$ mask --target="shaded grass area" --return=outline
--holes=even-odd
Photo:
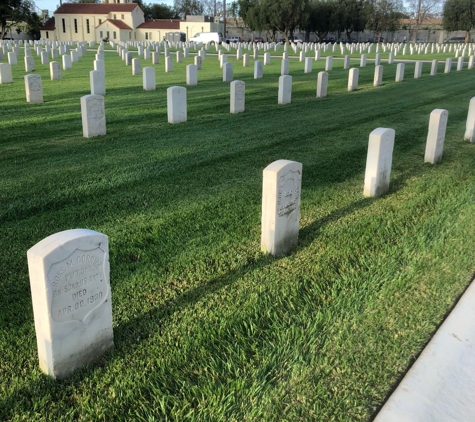
[[[470,255],[474,245],[474,147],[462,139],[467,109],[474,83],[471,70],[428,77],[429,66],[423,68],[423,78],[412,80],[413,65],[406,64],[406,81],[394,84],[396,65],[384,67],[383,87],[372,88],[373,66],[360,69],[359,91],[346,93],[348,72],[338,60],[329,74],[328,98],[315,99],[316,72],[323,70],[324,62],[315,62],[313,74],[303,74],[303,64],[293,59],[289,66],[293,81],[292,105],[276,105],[280,61],[272,59],[261,80],[253,80],[253,67],[244,68],[232,58],[235,78],[246,82],[246,113],[229,115],[229,84],[222,82],[217,56],[207,55],[196,87],[188,87],[188,122],[169,126],[166,115],[166,87],[185,84],[185,67],[193,58],[174,64],[175,72],[164,74],[163,55],[157,68],[157,92],[143,92],[141,80],[113,53],[106,54],[106,103],[107,137],[82,139],[79,96],[88,94],[88,71],[92,69],[93,53],[89,53],[58,81],[49,81],[48,68],[37,63],[37,72],[42,76],[45,104],[25,104],[21,65],[14,68],[14,84],[0,86],[0,240],[3,252],[0,256],[0,420],[199,420],[253,421],[264,420],[368,420],[419,352],[470,279],[474,266]],[[39,372],[25,251],[49,234],[73,228],[89,228],[109,235],[115,350],[63,381],[53,381]],[[273,258],[259,252],[262,169],[281,157],[303,163],[301,226],[298,247],[287,257]],[[394,127],[396,136],[390,192],[379,200],[362,198],[368,134],[377,127]],[[435,167],[423,163],[428,117],[433,108],[448,108],[449,118],[443,162]]]

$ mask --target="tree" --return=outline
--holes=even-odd
[[[406,10],[410,20],[414,22],[413,41],[416,42],[418,37],[418,32],[423,22],[440,15],[441,9],[441,0],[407,0]]]
[[[466,44],[469,40],[471,30],[475,24],[475,0],[447,0],[443,9],[443,28],[448,31],[464,30],[466,33],[465,40]]]
[[[262,0],[262,6],[266,12],[267,18],[271,28],[275,31],[282,33],[287,43],[288,41],[288,34],[292,34],[295,29],[303,25],[307,18],[308,10],[307,6],[308,4],[308,0]]]
[[[367,27],[374,32],[378,40],[379,40],[383,32],[394,32],[400,27],[400,20],[403,16],[402,12],[402,5],[392,0],[370,0],[368,4],[368,18]]]
[[[0,39],[4,39],[5,36],[8,30],[17,24],[26,21],[31,14],[33,9],[33,4],[28,0],[0,0]]]
[[[308,10],[307,29],[308,31],[313,32],[318,36],[320,43],[327,34],[336,30],[337,26],[338,15],[337,4],[332,1],[318,0],[309,4]]]
[[[339,0],[338,3],[340,12],[339,14],[341,21],[341,30],[345,32],[348,40],[351,40],[351,34],[354,32],[361,32],[365,29],[368,19],[368,3],[364,0]]]
[[[174,8],[177,15],[182,18],[186,18],[186,15],[203,15],[203,6],[199,0],[174,0]]]
[[[151,14],[151,18],[156,19],[174,19],[177,17],[176,13],[173,8],[165,4],[161,3],[162,4],[153,4],[149,5],[150,7]]]

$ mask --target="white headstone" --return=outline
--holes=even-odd
[[[472,69],[474,66],[475,57],[474,55],[470,55],[468,65],[468,69]]]
[[[416,61],[415,63],[414,78],[417,79],[421,77],[422,71],[422,61]]]
[[[360,63],[360,67],[366,67],[366,61],[367,57],[366,54],[362,54],[361,56]]]
[[[62,79],[62,74],[61,67],[60,63],[56,61],[52,61],[51,63],[50,61],[50,76],[51,80],[57,80]]]
[[[243,54],[243,67],[248,67],[249,65],[249,54]]]
[[[131,52],[126,52],[125,57],[126,66],[131,66],[132,64],[133,57],[133,53]]]
[[[176,62],[178,63],[182,63],[183,59],[183,52],[181,51],[177,51],[176,54]]]
[[[166,56],[165,59],[165,72],[172,72],[173,70],[173,62],[171,57],[170,56]]]
[[[143,89],[146,91],[152,91],[156,90],[156,75],[155,68],[153,67],[145,67],[143,70]]]
[[[41,79],[42,78],[38,75],[29,74],[24,76],[26,99],[28,103],[42,103],[43,101],[42,84]]]
[[[107,236],[91,230],[77,229],[56,233],[44,239],[28,250],[27,254],[40,368],[45,373],[54,378],[65,378],[74,371],[102,355],[113,346],[112,313],[109,274],[109,256]]]
[[[198,67],[194,64],[190,64],[186,66],[186,85],[190,86],[197,85],[198,81],[197,74]],[[197,56],[199,58],[197,55],[195,58],[195,60]]]
[[[316,50],[315,53],[315,61],[321,60],[320,59],[320,50]]]
[[[232,63],[226,63],[223,63],[223,82],[231,82],[233,79],[233,67]]]
[[[304,73],[311,73],[312,71],[312,65],[313,59],[310,57],[306,57],[305,60],[304,69]]]
[[[350,92],[354,91],[358,89],[359,69],[357,68],[352,68],[349,70],[348,83],[348,91]]]
[[[167,99],[168,121],[170,123],[179,123],[187,121],[187,107],[186,88],[177,86],[172,86],[167,89]]]
[[[133,58],[132,61],[132,75],[140,75],[141,73],[141,65],[140,58]]]
[[[435,76],[437,73],[438,61],[439,60],[435,59],[433,60],[432,60],[430,76]]]
[[[345,55],[344,60],[344,69],[349,69],[350,67],[350,57],[349,55]]]
[[[462,71],[463,67],[464,60],[463,56],[462,56],[458,58],[457,67],[457,71]]]
[[[288,75],[289,73],[289,59],[282,59],[281,64],[281,75]]]
[[[279,160],[272,163],[263,170],[263,182],[261,232],[261,249],[265,252],[275,255],[282,255],[288,253],[293,246],[297,244],[298,240],[300,209],[300,198],[302,171],[302,164],[297,162],[285,160]]]
[[[45,65],[49,64],[49,59],[48,52],[44,51],[42,52],[41,53],[41,64]]]
[[[12,74],[11,65],[7,63],[0,63],[0,84],[5,84],[12,83],[13,81]]]
[[[369,139],[364,186],[364,196],[369,197],[376,197],[385,193],[389,187],[390,175],[392,163],[392,156],[394,144],[395,132],[393,129],[385,128],[378,128],[371,132]]]
[[[332,66],[333,58],[332,56],[327,56],[326,58],[325,71],[327,72],[332,70]]]
[[[464,137],[465,140],[469,140],[471,143],[475,143],[475,97],[472,97],[469,104],[469,108],[466,123],[466,128],[465,132]]]
[[[160,53],[156,52],[152,52],[151,57],[152,55],[152,64],[159,64],[159,59]]]
[[[292,83],[292,77],[289,75],[283,75],[279,77],[278,98],[278,104],[286,104],[291,103]]]
[[[270,54],[271,53],[268,52],[264,53],[264,57],[263,61],[264,65],[270,65]]]
[[[305,53],[304,51],[300,51],[299,58],[299,62],[304,62],[305,60]]]
[[[263,65],[262,61],[258,60],[257,59],[254,63],[254,79],[258,79],[263,77]]]
[[[442,156],[448,117],[448,111],[444,109],[436,109],[431,112],[430,117],[428,134],[427,138],[424,162],[435,164],[440,161]]]
[[[196,66],[197,70],[201,70],[202,68],[202,60],[200,56],[198,55],[194,57],[194,65]]]
[[[62,56],[63,70],[71,69],[72,67],[72,65],[71,56],[67,55],[64,55]]]
[[[237,80],[230,83],[230,113],[235,114],[240,113],[245,111],[245,82]]]
[[[378,87],[376,86],[381,86],[382,82],[383,70],[383,66],[381,65],[377,65],[379,66],[375,66],[374,75],[373,86]]]
[[[316,96],[318,98],[323,98],[327,96],[328,77],[328,73],[322,71],[318,73],[317,83]]]
[[[7,57],[8,55],[8,63],[11,65],[17,65],[17,57],[16,53],[12,52],[8,52]]]
[[[70,53],[71,62],[74,63],[74,62],[78,62],[79,58],[78,52],[75,50],[71,50]]]
[[[105,75],[105,62],[102,60],[94,60],[93,64],[94,66],[94,70],[102,71]]]
[[[388,60],[388,64],[393,64],[394,60],[394,53],[392,50],[389,54]]]
[[[31,72],[35,70],[35,65],[34,58],[31,56],[25,56],[24,58],[25,68],[25,72]]]
[[[94,70],[89,72],[90,76],[90,84],[91,94],[93,95],[104,96],[106,92],[105,87],[105,75],[102,71]]]
[[[446,61],[445,66],[444,73],[450,73],[452,65],[452,58],[447,58]]]
[[[82,132],[85,138],[91,138],[95,136],[106,135],[106,115],[104,105],[104,98],[100,95],[94,95],[84,95],[81,99]],[[97,72],[94,69],[93,72]]]
[[[378,52],[375,56],[375,66],[376,66],[380,65],[381,59],[381,54],[379,53]]]
[[[403,63],[398,63],[397,66],[395,81],[396,82],[402,82],[404,78],[405,64]]]

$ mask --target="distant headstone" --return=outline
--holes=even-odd
[[[305,60],[305,53],[304,51],[300,51],[299,56],[299,62],[304,62]]]
[[[254,63],[254,79],[258,79],[263,77],[263,65],[262,61],[258,60],[257,59]]]
[[[320,50],[316,50],[315,53],[315,61],[321,60],[320,59]]]
[[[381,55],[380,53],[376,53],[375,58],[375,66],[381,65],[380,64],[381,60]]]
[[[231,82],[233,79],[233,67],[232,63],[227,63],[227,62],[223,64],[223,82]]]
[[[435,76],[437,73],[438,61],[439,60],[436,59],[432,60],[430,75],[431,76]]]
[[[396,82],[402,82],[404,78],[405,63],[398,63],[397,66],[395,81]]]
[[[65,378],[75,370],[98,358],[113,346],[112,313],[109,274],[109,256],[107,235],[90,230],[76,229],[56,233],[44,239],[28,250],[27,254],[40,368],[45,373],[54,378]]]
[[[245,111],[245,82],[237,80],[230,83],[230,113],[235,114],[240,113]]]
[[[350,57],[349,55],[345,55],[344,60],[344,69],[349,69],[350,67]]]
[[[176,54],[176,62],[178,63],[182,63],[183,61],[183,52],[181,51],[177,51]]]
[[[360,65],[360,67],[366,67],[366,62],[367,58],[366,54],[361,54]]]
[[[72,65],[71,56],[65,54],[65,55],[62,56],[63,70],[71,69],[72,67]]]
[[[33,56],[25,56],[24,58],[25,68],[25,72],[31,72],[35,70],[35,64]]]
[[[264,53],[264,56],[263,61],[264,65],[270,65],[270,54],[271,53],[268,52]]]
[[[282,59],[281,66],[281,75],[288,75],[289,73],[289,59]]]
[[[452,58],[447,58],[446,61],[445,66],[444,73],[450,73],[452,65]]]
[[[464,60],[463,56],[461,56],[458,58],[457,67],[457,71],[461,71],[463,70],[463,66]]]
[[[297,162],[285,160],[279,160],[272,163],[264,169],[263,174],[262,216],[261,223],[261,249],[266,252],[276,256],[286,254],[297,244],[298,240],[300,209],[300,198],[302,171],[302,164]]]
[[[186,85],[191,86],[197,85],[198,80],[197,77],[197,70],[198,70],[197,66],[193,64],[190,64],[186,66]],[[199,58],[197,55],[195,58]],[[223,75],[224,77],[224,73],[223,71]]]
[[[472,69],[474,66],[475,57],[474,55],[470,55],[468,65],[468,69]]]
[[[388,60],[388,64],[393,64],[394,60],[394,53],[395,52],[391,51],[390,50]]]
[[[60,63],[56,61],[52,61],[51,63],[50,61],[50,76],[51,80],[57,80],[62,79],[62,73]]]
[[[243,54],[243,67],[248,67],[249,65],[249,54]]]
[[[133,58],[132,61],[132,75],[140,75],[141,73],[141,65],[140,58]]]
[[[227,55],[225,54],[221,54],[220,59],[220,68],[222,69],[225,63],[227,63]]]
[[[382,82],[383,70],[383,66],[381,65],[377,65],[379,66],[376,66],[375,65],[373,86],[378,87],[376,86],[381,86]]]
[[[310,73],[312,72],[312,68],[313,60],[311,57],[306,57],[305,60],[304,69],[304,73]]]
[[[5,84],[12,83],[13,81],[12,74],[11,65],[7,63],[0,63],[0,84]]]
[[[81,97],[81,111],[82,117],[83,137],[89,138],[106,134],[106,126],[105,115],[104,98],[99,95],[91,95],[93,94]]]
[[[159,64],[159,61],[160,53],[156,52],[152,52],[152,64]]]
[[[333,58],[332,56],[327,56],[326,58],[325,71],[327,72],[332,70],[332,66]]]
[[[318,73],[317,83],[316,96],[318,98],[323,98],[327,96],[328,77],[328,73],[322,71]]]
[[[466,128],[464,136],[464,139],[470,141],[470,143],[475,143],[475,97],[472,97],[469,104],[469,108],[466,123]]]
[[[94,66],[94,70],[102,71],[105,75],[105,62],[102,60],[94,60],[93,64]]]
[[[378,128],[371,132],[369,139],[364,186],[364,196],[369,197],[377,197],[383,194],[389,189],[389,185],[392,162],[392,156],[394,144],[395,132],[393,129],[385,128]]]
[[[167,102],[168,118],[168,122],[173,124],[187,121],[187,105],[186,88],[177,86],[172,86],[167,89]]]
[[[427,138],[424,162],[435,164],[440,161],[442,156],[445,137],[448,115],[448,111],[444,109],[436,109],[431,112],[430,117],[428,134]]]
[[[200,56],[198,55],[194,57],[194,65],[196,66],[197,70],[201,70],[202,68],[202,60]]]
[[[143,89],[146,91],[152,91],[156,90],[156,75],[155,68],[153,67],[145,67],[143,70]]]
[[[90,76],[90,84],[91,94],[93,95],[104,96],[106,92],[105,87],[105,76],[103,72],[94,70],[89,72]]]
[[[414,78],[417,79],[421,77],[422,71],[422,61],[416,61],[415,63]]]
[[[289,75],[283,75],[279,77],[278,98],[278,104],[286,104],[291,103],[292,83],[292,77]]]
[[[166,73],[173,72],[173,62],[171,57],[170,56],[166,56],[165,59],[165,71]]]
[[[348,83],[348,87],[347,89],[349,93],[358,89],[359,69],[357,68],[352,68],[349,70]]]
[[[8,52],[7,57],[8,55],[8,63],[11,65],[17,65],[17,57],[16,53],[12,52]]]
[[[79,58],[78,52],[75,50],[71,50],[70,53],[70,58],[72,63],[78,62]]]
[[[43,103],[43,97],[41,77],[38,75],[29,74],[24,76],[25,87],[26,95],[26,99],[28,103]]]
[[[43,51],[42,53],[41,51],[41,64],[45,65],[49,64],[49,58],[48,53],[47,51]]]

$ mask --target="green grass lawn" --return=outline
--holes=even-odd
[[[303,74],[303,63],[291,59],[290,70],[293,80],[292,105],[276,104],[280,60],[272,59],[261,80],[253,80],[253,59],[246,69],[231,56],[235,78],[246,82],[246,112],[232,116],[229,112],[229,83],[223,83],[217,57],[208,55],[198,76],[199,85],[187,88],[188,122],[175,125],[167,124],[166,87],[185,84],[185,65],[193,62],[193,56],[174,66],[174,73],[164,73],[163,54],[157,68],[157,91],[143,92],[141,76],[134,76],[115,53],[105,53],[107,136],[83,139],[79,98],[89,93],[89,74],[95,53],[89,52],[57,81],[50,81],[48,67],[34,58],[43,81],[44,104],[26,104],[24,89],[23,55],[13,70],[14,83],[0,87],[0,420],[22,421],[116,421],[368,421],[407,370],[470,281],[475,266],[472,255],[475,245],[475,146],[463,140],[468,104],[475,91],[475,70],[454,71],[429,77],[430,65],[424,63],[422,79],[413,80],[414,64],[407,64],[405,81],[394,83],[396,65],[384,65],[383,87],[372,87],[374,64],[360,69],[359,91],[346,93],[348,72],[339,59],[329,73],[328,98],[315,99],[316,73],[324,68],[324,60],[315,63],[312,74]],[[26,254],[29,248],[52,233],[75,228],[89,228],[109,236],[115,349],[62,382],[52,380],[39,371]],[[276,258],[260,253],[262,169],[279,158],[303,163],[299,244],[288,256]],[[396,132],[390,190],[383,198],[369,199],[362,196],[368,137],[376,127],[392,127]],[[435,166],[423,163],[429,115],[436,107],[450,110],[442,164]]]

